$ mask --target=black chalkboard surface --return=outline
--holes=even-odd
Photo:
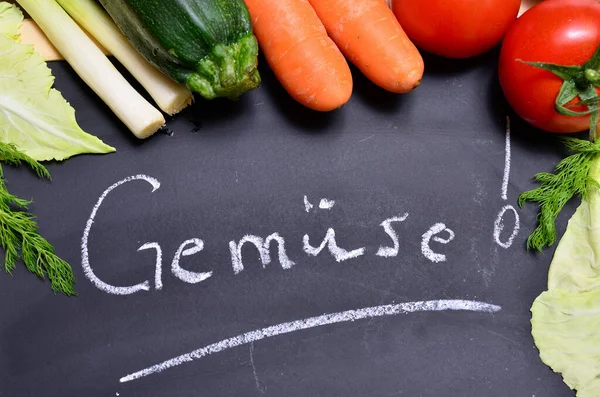
[[[40,181],[25,169],[7,171],[9,187],[16,195],[32,197],[42,233],[75,269],[78,297],[53,296],[49,286],[20,268],[12,276],[0,276],[0,396],[52,397],[347,396],[517,396],[558,397],[574,395],[540,359],[530,334],[529,306],[544,288],[553,250],[537,256],[525,250],[525,240],[535,226],[536,206],[517,207],[517,194],[534,186],[529,177],[540,171],[550,171],[565,152],[554,137],[534,131],[509,111],[496,80],[496,51],[469,62],[440,60],[426,55],[426,75],[419,89],[403,97],[385,93],[356,73],[353,100],[335,113],[318,114],[304,109],[287,96],[262,61],[263,86],[236,101],[200,101],[168,122],[169,134],[159,134],[141,143],[131,136],[64,62],[52,64],[57,87],[74,106],[82,127],[117,148],[115,155],[81,156],[49,166],[53,182]],[[571,203],[558,220],[561,234],[576,204]],[[269,250],[252,246],[271,235]],[[506,116],[511,120],[510,145],[506,138]],[[157,273],[157,250],[162,254]]]

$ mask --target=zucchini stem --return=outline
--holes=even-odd
[[[100,97],[135,136],[141,139],[146,138],[158,131],[166,122],[161,112],[140,95],[118,71],[110,61],[85,33],[54,0],[18,0],[19,4],[23,7],[84,82]]]
[[[213,99],[217,97],[226,97],[230,99],[236,99],[245,92],[257,88],[261,81],[257,66],[258,45],[255,36],[251,33],[244,36],[237,41],[227,45],[220,44],[215,46],[210,54],[200,61],[196,68],[196,72],[189,75],[187,79],[187,85],[194,91],[199,93],[207,99]]]

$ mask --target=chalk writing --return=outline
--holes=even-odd
[[[137,252],[150,249],[155,249],[156,251],[155,277],[155,287],[158,291],[162,289],[162,250],[159,244],[155,242],[150,242],[152,243],[147,243],[141,246]]]
[[[216,353],[245,344],[251,344],[251,354],[255,341],[326,325],[399,314],[403,313],[443,311],[468,311],[486,313],[493,313],[499,311],[500,307],[489,303],[465,300],[429,300],[376,306],[327,314],[279,324],[249,332],[213,343],[198,349],[122,377],[119,382],[127,382],[160,372],[173,367]],[[88,245],[91,229],[98,211],[106,197],[115,189],[125,183],[138,180],[147,181],[152,187],[152,193],[160,188],[160,181],[145,175],[136,175],[124,179],[112,185],[104,191],[93,208],[85,227],[82,239],[82,264],[86,277],[99,289],[110,294],[125,295],[150,290],[150,281],[146,280],[138,284],[130,286],[113,286],[99,279],[94,272],[90,263]],[[233,274],[237,275],[244,271],[243,250],[247,243],[255,247],[264,270],[271,262],[271,244],[276,243],[278,247],[278,255],[281,268],[287,270],[292,268],[297,264],[286,254],[286,239],[275,231],[265,238],[250,234],[244,235],[239,241],[231,240],[228,244]],[[171,264],[171,272],[174,277],[186,283],[197,284],[213,276],[213,271],[197,272],[182,268],[183,258],[197,257],[205,248],[204,240],[196,236],[182,242],[174,254]],[[303,251],[310,256],[317,256],[325,250],[338,262],[356,259],[367,254],[367,247],[345,249],[339,246],[336,240],[336,230],[332,227],[328,227],[325,236],[318,246],[311,245],[309,234],[304,234],[302,241]],[[447,245],[455,239],[455,232],[443,223],[438,221],[421,236],[421,251],[425,259],[435,263],[447,261],[447,256],[432,247],[433,243]],[[387,218],[379,224],[391,241],[391,245],[380,245],[374,255],[385,258],[391,258],[399,255],[401,239],[392,225],[408,221],[409,213]],[[155,249],[154,283],[156,291],[163,288],[162,272],[163,250],[158,242],[147,242],[138,248],[138,252]],[[329,199],[321,199],[318,208],[322,210],[331,210],[337,202]],[[507,205],[500,214],[495,229],[503,231],[502,218],[509,209]],[[518,225],[507,243],[499,242],[499,231],[497,239],[499,244],[512,244],[512,240],[518,231]],[[304,195],[305,211],[308,212],[314,208]],[[515,211],[517,225],[518,217]],[[254,372],[258,387],[258,381]]]
[[[199,283],[211,277],[213,272],[193,272],[182,268],[179,263],[182,256],[191,256],[201,252],[204,248],[204,242],[200,239],[194,238],[183,242],[178,249],[173,259],[171,268],[173,274],[182,281],[192,284]],[[185,248],[190,245],[194,245],[190,248]]]
[[[144,175],[136,175],[124,179],[112,185],[104,191],[93,208],[84,230],[81,244],[82,264],[85,275],[96,287],[105,292],[116,295],[128,295],[143,291],[151,291],[150,279],[131,286],[120,286],[112,285],[102,280],[94,273],[90,261],[88,247],[91,229],[102,203],[113,190],[126,183],[134,181],[144,181],[150,184],[153,192],[160,188],[160,182],[154,178]],[[283,270],[292,269],[297,263],[288,256],[286,249],[286,237],[274,232],[265,238],[255,235],[247,234],[238,241],[234,240],[229,241],[228,246],[233,274],[238,276],[244,269],[243,249],[248,243],[256,248],[263,270],[271,263],[271,247],[273,242],[277,245],[279,264]],[[185,268],[180,264],[184,258],[195,256],[188,266],[196,266],[198,261],[195,257],[205,249],[204,241],[197,236],[184,241],[175,252],[171,264],[171,272],[174,277],[186,283],[195,284],[202,282],[213,276],[213,270],[193,271]],[[326,249],[336,262],[343,262],[369,254],[366,246],[350,249],[341,248],[336,240],[336,230],[332,227],[328,227],[324,237],[317,246],[312,245],[310,236],[306,233],[302,239],[302,248],[306,255],[316,257]],[[446,245],[452,242],[456,237],[456,233],[442,222],[437,222],[421,235],[421,252],[424,258],[435,263],[447,262],[448,258],[434,243]],[[519,232],[519,215],[512,206],[506,205],[500,211],[494,223],[493,237],[496,244],[503,248],[510,248]],[[392,244],[380,245],[374,253],[377,257],[388,258],[398,257],[401,239],[392,224],[408,221],[409,213],[384,219],[380,224]],[[155,250],[154,279],[155,290],[163,290],[163,251],[159,242],[145,242],[137,251]],[[514,214],[514,227],[508,238],[501,236],[505,228],[504,221],[507,211]],[[335,200],[321,199],[318,209],[333,209]],[[304,195],[305,210],[310,211],[313,207]],[[507,126],[507,139],[511,130]]]
[[[497,244],[503,248],[508,249],[513,243],[515,238],[518,234],[520,227],[520,219],[518,213],[512,205],[507,205],[502,208],[495,221],[494,226],[494,239]],[[501,242],[501,234],[504,228],[503,218],[505,213],[509,210],[513,212],[515,218],[513,230],[506,242]]]
[[[441,223],[438,223],[434,225],[426,232],[422,235],[421,249],[424,256],[431,261],[437,263],[446,261],[447,259],[446,255],[434,252],[430,246],[430,241],[432,240],[441,244],[447,244],[452,241],[455,237],[455,233],[451,229],[447,228],[445,224]],[[448,238],[444,239],[436,236],[441,233],[444,232],[448,233]]]
[[[150,285],[148,281],[143,282],[132,286],[124,287],[114,286],[104,282],[97,277],[91,268],[89,259],[88,244],[89,235],[96,216],[99,209],[105,199],[113,190],[122,185],[131,181],[142,180],[148,182],[152,187],[152,193],[160,188],[160,182],[154,178],[144,175],[135,175],[124,179],[112,185],[104,191],[93,208],[91,215],[86,224],[83,235],[81,244],[82,264],[85,276],[99,289],[111,294],[120,295],[128,295],[140,291],[150,291]]]
[[[326,198],[322,198],[319,202],[318,208],[324,210],[329,210],[333,208],[335,204],[335,201]],[[306,195],[305,194],[304,199],[305,211],[308,212],[314,207],[309,201]]]
[[[305,211],[308,212],[313,208],[313,206],[308,200],[307,196],[304,196],[304,199]]]
[[[283,269],[290,269],[295,263],[288,258],[285,248],[285,240],[277,233],[273,233],[265,239],[252,235],[246,235],[236,244],[234,240],[229,243],[233,269],[235,274],[239,274],[244,268],[242,258],[242,248],[244,244],[248,242],[253,244],[258,250],[261,261],[264,269],[271,261],[270,252],[270,245],[271,241],[276,241],[278,244],[279,261]]]
[[[508,116],[506,119],[505,151],[505,162],[503,178],[502,187],[502,192],[501,197],[504,201],[508,199],[508,189],[510,173],[511,165],[511,141],[510,134],[511,136],[510,123],[510,119]]]
[[[319,207],[321,209],[327,210],[332,209],[335,204],[335,201],[324,198],[320,200]]]
[[[303,238],[304,250],[308,255],[316,256],[327,246],[328,249],[337,262],[341,262],[364,255],[365,248],[360,248],[349,251],[339,247],[336,242],[335,229],[329,228],[324,239],[318,247],[314,247],[310,245],[310,238],[307,234]]]
[[[519,232],[520,226],[520,218],[515,208],[511,205],[505,205],[500,211],[495,220],[493,232],[494,241],[501,247],[506,249],[510,248]],[[501,198],[505,201],[508,199],[508,190],[511,162],[511,144],[510,137],[511,133],[510,122],[510,118],[506,116],[505,154],[505,162],[502,186]],[[503,216],[508,210],[512,211],[515,217],[515,221],[513,229],[509,238],[504,242],[502,241],[500,236],[504,228]]]
[[[392,240],[393,242],[393,247],[380,247],[376,255],[384,257],[394,257],[398,255],[399,249],[399,241],[398,236],[394,229],[392,228],[391,224],[395,222],[402,222],[406,220],[408,216],[407,213],[400,217],[394,217],[384,220],[381,224],[385,231]]]

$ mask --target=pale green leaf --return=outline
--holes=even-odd
[[[5,35],[17,41],[19,37],[19,30],[23,20],[23,15],[20,9],[15,6],[10,4],[6,2],[0,2],[0,34]]]
[[[567,228],[557,247],[550,267],[548,279],[548,290],[537,297],[531,308],[532,317],[531,322],[534,341],[539,350],[541,360],[555,371],[562,374],[564,382],[571,388],[577,390],[577,397],[600,397],[600,191],[595,184],[591,184],[587,194],[569,221]],[[597,154],[590,171],[590,177],[600,182],[600,159]]]
[[[559,289],[552,289],[541,294],[532,305],[532,334],[539,350],[541,360],[555,371],[562,374],[564,382],[572,389],[577,389],[577,397],[600,397],[600,290],[585,292],[576,292]]]
[[[587,195],[570,219],[566,230],[557,247],[549,270],[548,289],[560,289],[573,292],[595,290],[600,290],[600,191],[595,187],[590,187]],[[597,157],[593,162],[590,172],[590,177],[600,182],[600,161]]]
[[[114,148],[103,143],[100,139],[83,131],[77,123],[74,110],[58,91],[51,88],[54,80],[50,70],[40,55],[35,52],[32,46],[21,43],[0,34],[0,140],[6,143],[14,144],[27,155],[38,161],[53,160],[64,160],[75,155],[87,153],[106,153],[115,152]],[[4,26],[5,22],[0,13],[0,26]]]

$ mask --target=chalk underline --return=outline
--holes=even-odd
[[[188,353],[173,358],[125,376],[120,379],[120,384],[161,372],[165,370],[215,353],[268,338],[284,334],[331,324],[349,322],[369,318],[396,315],[406,313],[437,311],[466,311],[492,313],[499,311],[502,307],[483,302],[464,300],[432,300],[424,301],[409,302],[370,307],[327,314],[279,324],[249,332],[211,344]]]

